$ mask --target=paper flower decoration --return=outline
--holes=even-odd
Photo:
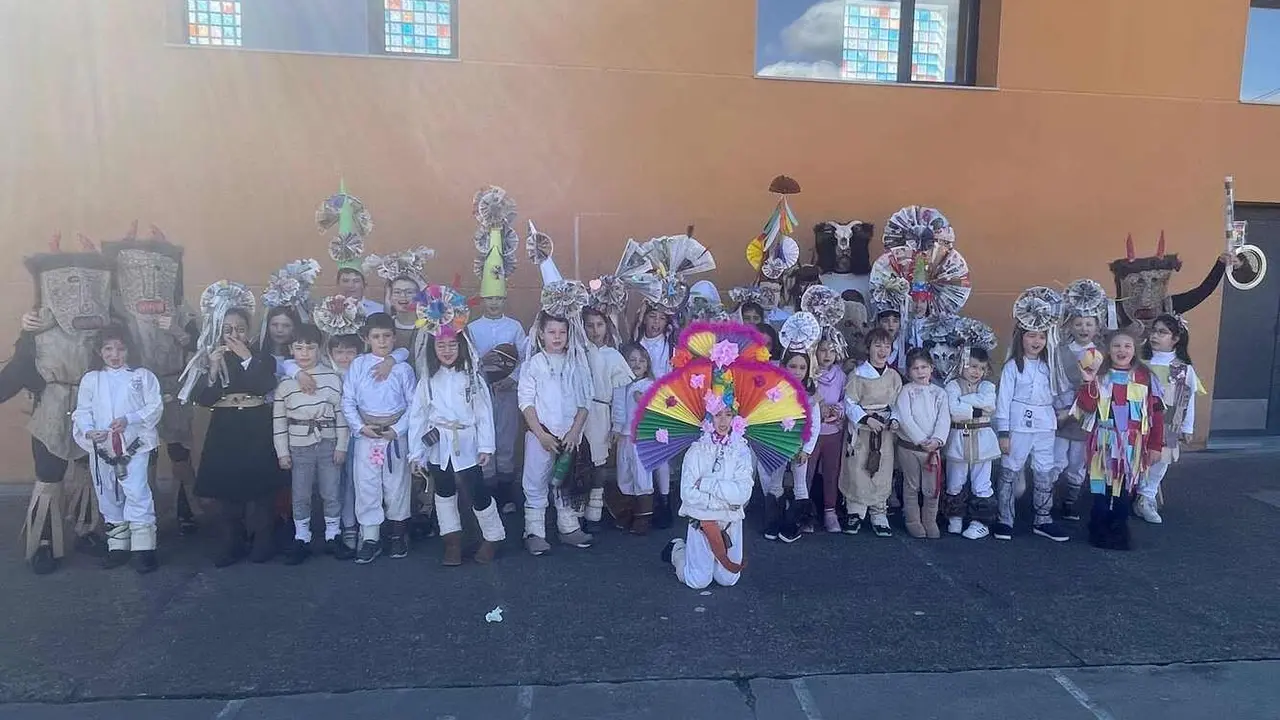
[[[812,351],[816,346],[821,336],[822,330],[818,320],[813,314],[801,310],[788,317],[779,331],[779,341],[783,348],[792,351],[807,353]]]
[[[441,285],[430,285],[415,297],[417,317],[416,326],[433,337],[455,337],[464,331],[469,318],[470,308],[466,297],[450,287]]]
[[[318,306],[313,309],[312,318],[315,325],[325,334],[329,336],[358,334],[366,319],[363,307],[359,300],[341,295],[326,296]]]
[[[341,265],[346,265],[357,262],[364,252],[364,239],[359,235],[353,234],[335,236],[329,242],[329,255],[333,260]]]
[[[669,432],[665,429],[659,429],[655,431],[654,436],[655,439],[658,443],[665,444],[669,443]]]
[[[1069,317],[1092,317],[1102,319],[1107,316],[1109,299],[1105,290],[1101,284],[1091,279],[1079,279],[1068,284],[1063,292],[1064,308],[1064,316]]]
[[[541,306],[543,310],[553,317],[570,319],[580,316],[582,309],[586,307],[591,299],[586,286],[577,281],[558,281],[544,285],[541,294]]]
[[[413,249],[386,255],[371,255],[365,258],[363,265],[366,273],[372,272],[385,281],[390,282],[399,277],[405,276],[417,279],[426,278],[425,263],[434,257],[435,251],[422,245]]]
[[[1058,293],[1049,287],[1037,286],[1026,290],[1016,300],[1013,307],[1013,318],[1024,331],[1048,332],[1061,324],[1063,313],[1063,297]]]
[[[955,243],[955,235],[946,217],[938,209],[921,206],[907,206],[894,213],[885,224],[883,236],[883,243],[886,250],[896,247],[906,246],[915,251],[928,250],[936,243],[952,248]]]
[[[319,232],[324,233],[337,224],[339,235],[353,235],[361,237],[369,235],[373,229],[371,217],[361,201],[354,196],[341,190],[323,200],[317,211],[315,217]]]
[[[738,356],[738,346],[734,343],[728,340],[722,340],[714,345],[709,356],[717,368],[724,368],[733,362]]]
[[[690,386],[696,389],[700,389],[704,387],[706,376],[702,374],[694,374],[689,379]]]
[[[689,293],[688,282],[691,276],[715,269],[715,261],[710,251],[698,241],[687,234],[654,238],[642,244],[629,239],[616,276],[630,288],[636,291],[652,304],[660,306],[673,313],[678,311],[684,304]]]

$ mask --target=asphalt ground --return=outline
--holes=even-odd
[[[706,698],[733,698],[715,717],[839,717],[868,714],[889,717],[971,717],[958,711],[930,716],[920,703],[936,708],[983,699],[1044,704],[996,717],[1051,717],[1060,704],[1063,717],[1153,717],[1114,709],[1153,693],[1177,706],[1179,694],[1241,705],[1233,717],[1280,717],[1280,664],[1253,661],[1280,659],[1280,478],[1277,453],[1186,454],[1166,480],[1164,526],[1133,521],[1135,550],[1125,553],[1099,551],[1084,543],[1082,523],[1071,542],[1055,544],[1020,527],[1013,541],[857,536],[808,535],[792,546],[767,542],[753,531],[746,544],[747,567],[738,586],[699,592],[683,587],[657,558],[670,532],[639,538],[608,531],[588,550],[557,546],[547,557],[531,558],[521,549],[517,516],[508,517],[508,540],[494,565],[441,568],[439,540],[416,544],[408,558],[358,566],[318,554],[302,566],[240,564],[220,571],[211,567],[208,537],[181,538],[162,526],[161,570],[148,576],[99,569],[96,559],[74,556],[53,576],[35,577],[22,562],[16,537],[1,550],[0,717],[166,717],[298,717],[294,703],[368,703],[339,717],[503,717],[499,705],[525,717],[705,717]],[[16,533],[25,499],[0,498],[0,519]],[[1058,679],[1059,674],[1081,691],[1105,716],[1093,712]],[[495,606],[504,609],[501,623],[484,621]],[[808,715],[794,679],[810,694]],[[1250,702],[1270,709],[1270,714],[1252,715]],[[423,712],[428,697],[445,710]]]

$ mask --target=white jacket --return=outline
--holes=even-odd
[[[945,444],[950,430],[950,412],[948,406],[946,391],[935,385],[921,385],[913,382],[904,385],[894,403],[893,416],[899,421],[898,437],[920,446],[930,440],[936,440],[941,444]]]
[[[467,398],[470,379],[468,374],[451,368],[441,368],[427,380],[419,383],[409,410],[409,459],[420,464],[429,464],[456,471],[476,467],[479,453],[493,454],[495,447],[495,432],[491,396],[482,382],[472,389],[469,403]],[[422,437],[432,429],[438,430],[439,440],[428,448]]]
[[[988,380],[980,381],[975,392],[963,394],[959,381],[954,379],[946,383],[945,390],[948,398],[951,421],[957,423],[968,423],[985,420],[990,423],[996,404],[996,386]],[[967,430],[951,429],[943,455],[950,461],[963,462],[980,462],[993,460],[1001,456],[995,431],[989,426]],[[976,449],[977,457],[966,457],[966,449],[972,454]],[[975,417],[975,411],[979,413],[980,417]]]
[[[695,442],[685,454],[681,474],[681,505],[679,514],[685,517],[726,523],[741,520],[754,487],[752,468],[752,453],[745,439],[730,440],[726,445],[703,439]]]
[[[1024,370],[1019,371],[1015,360],[1011,359],[1004,365],[997,391],[997,400],[994,422],[997,433],[1020,432],[1056,432],[1058,426],[1048,364],[1038,359],[1024,359]]]
[[[92,454],[95,444],[84,436],[88,431],[106,431],[114,419],[122,417],[128,421],[122,437],[122,449],[126,450],[136,440],[140,440],[140,445],[132,454],[136,456],[156,448],[158,441],[157,427],[163,411],[163,397],[158,380],[152,372],[144,368],[105,369],[86,373],[81,380],[75,409],[72,414],[72,426],[73,438],[77,445]],[[109,440],[99,444],[114,456]]]

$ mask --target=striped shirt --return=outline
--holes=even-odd
[[[285,378],[276,386],[273,410],[273,437],[277,455],[281,457],[288,456],[290,447],[308,447],[325,440],[334,440],[338,448],[346,448],[348,441],[348,425],[341,410],[342,392],[342,381],[336,373],[324,366],[317,366],[307,371],[316,383],[315,395],[303,392],[295,378]]]

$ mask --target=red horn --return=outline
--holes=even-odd
[[[127,240],[136,240],[137,236],[138,224],[138,220],[134,219],[131,224],[128,232],[125,238]]]
[[[1127,260],[1131,261],[1135,260],[1136,256],[1131,232],[1127,237],[1126,242],[1126,254]]]
[[[96,252],[97,248],[91,239],[84,235],[78,233],[77,237],[83,250],[87,252]]]
[[[1159,257],[1163,257],[1165,254],[1165,237],[1164,232],[1165,231],[1161,230],[1158,242],[1156,256]]]
[[[52,235],[49,241],[49,247],[50,251],[56,253],[61,251],[61,231],[55,231]]]

